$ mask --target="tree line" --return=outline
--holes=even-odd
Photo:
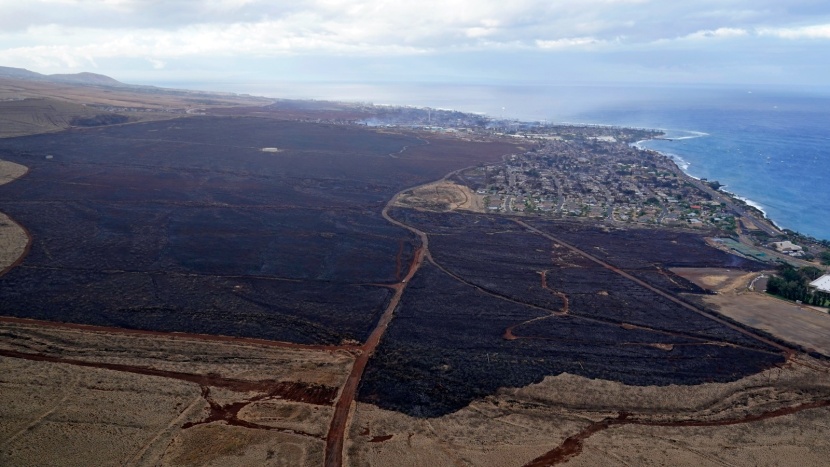
[[[768,280],[767,287],[767,292],[792,301],[799,301],[807,305],[826,306],[830,303],[830,294],[809,288],[809,283],[814,280],[823,275],[823,273],[820,269],[810,266],[797,269],[788,264],[784,264],[779,267],[777,274],[773,276]]]

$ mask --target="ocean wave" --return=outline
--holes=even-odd
[[[670,157],[681,170],[689,176],[693,178],[698,179],[699,178],[695,177],[688,173],[688,169],[691,165],[691,163],[687,161],[680,156],[676,154],[670,153],[664,153],[664,155]]]
[[[678,140],[685,140],[692,139],[709,136],[709,133],[699,131],[689,130],[659,129],[664,132],[663,139]]]
[[[740,200],[761,212],[765,218],[773,224],[776,228],[781,229],[782,227],[769,217],[766,211],[762,205],[748,198],[740,196],[730,192],[726,192],[735,198]]]

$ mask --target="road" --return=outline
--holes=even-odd
[[[667,293],[624,271],[576,247],[564,242],[556,237],[540,230],[518,219],[513,219],[513,221],[530,231],[542,236],[550,240],[559,244],[591,261],[596,263],[613,272],[685,308],[708,318],[723,325],[779,350],[789,359],[794,355],[794,350],[790,348],[768,339],[710,314],[682,300],[671,294]]]
[[[421,241],[421,245],[415,253],[413,260],[405,277],[401,282],[390,286],[395,292],[387,307],[366,342],[360,347],[356,360],[337,400],[326,440],[324,463],[325,467],[341,467],[343,462],[343,449],[346,429],[350,425],[349,421],[354,400],[365,369],[393,317],[395,311],[406,288],[429,254],[429,239],[426,233],[396,220],[387,213],[400,194],[413,188],[409,188],[394,195],[382,210],[382,216],[390,223],[407,230],[417,235]],[[457,174],[472,167],[466,167],[449,173],[437,182],[444,181]]]
[[[771,225],[767,222],[759,220],[747,213],[746,209],[734,203],[732,199],[727,195],[719,191],[712,189],[706,182],[688,177],[689,181],[702,191],[709,194],[715,199],[725,204],[733,213],[742,218],[744,222],[752,223],[755,227],[771,236],[777,236],[783,233]]]

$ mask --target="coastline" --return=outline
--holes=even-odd
[[[4,213],[0,211],[0,277],[22,262],[31,248],[32,238],[28,230]],[[29,167],[0,159],[0,186],[12,182],[26,175],[29,171]]]
[[[781,231],[790,230],[770,217],[767,212],[761,204],[737,193],[725,189],[728,185],[724,185],[715,190],[736,201],[746,205],[760,214],[763,220],[769,222],[772,226]],[[651,140],[639,140],[631,145],[643,151],[653,151],[665,157],[671,161],[678,171],[688,178],[698,181],[705,181],[701,178],[695,176],[688,172],[689,163],[680,156],[675,154],[645,147],[641,144]],[[667,139],[665,138],[653,138],[656,139]]]

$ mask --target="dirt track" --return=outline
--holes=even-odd
[[[591,424],[577,434],[569,437],[557,448],[527,463],[524,467],[544,467],[564,463],[581,453],[586,439],[599,432],[616,426],[631,425],[636,425],[656,427],[709,427],[735,425],[762,421],[793,414],[806,410],[821,408],[830,406],[830,400],[820,400],[777,409],[733,419],[706,421],[691,420],[671,422],[667,421],[649,421],[630,417],[627,413],[621,411],[617,417],[605,419]]]
[[[551,235],[527,224],[520,220],[513,220],[518,224],[533,232],[562,245],[570,250],[643,287],[685,308],[695,312],[723,325],[777,349],[783,353],[787,358],[791,358],[794,354],[794,350],[790,348],[754,333],[746,329],[714,316],[674,296],[654,287],[647,283],[605,262],[594,256],[558,239]]]
[[[407,285],[420,267],[428,253],[428,238],[425,233],[397,221],[387,215],[391,203],[384,208],[382,214],[386,220],[396,225],[411,231],[420,237],[421,245],[416,252],[405,278],[398,284],[394,286],[395,293],[386,309],[368,339],[362,346],[344,386],[336,403],[334,413],[326,440],[326,444],[324,465],[328,467],[338,467],[342,465],[343,448],[346,429],[348,425],[350,412],[353,405],[357,390],[369,359],[377,347],[393,316],[394,312]]]
[[[541,287],[555,295],[563,301],[563,305],[561,309],[557,311],[551,311],[549,315],[539,317],[508,327],[504,333],[504,339],[509,340],[513,340],[521,338],[529,338],[527,337],[518,337],[512,332],[518,327],[537,321],[549,318],[555,316],[564,316],[568,314],[569,310],[569,301],[567,295],[561,292],[556,291],[550,288],[547,284],[547,271],[540,271],[539,273],[541,277]]]

